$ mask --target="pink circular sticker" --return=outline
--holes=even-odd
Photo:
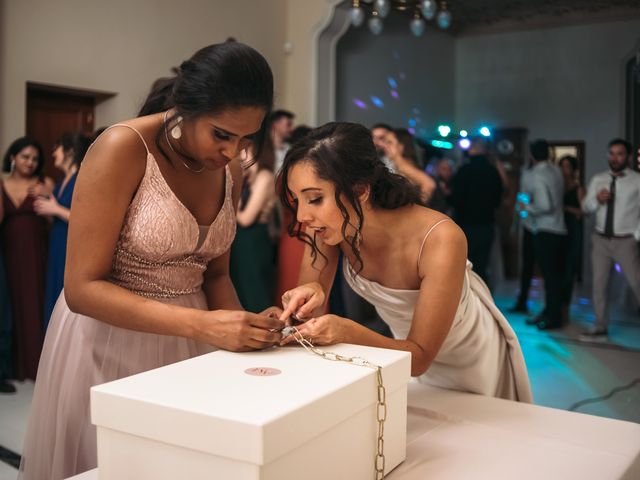
[[[272,376],[282,374],[281,370],[275,368],[265,367],[252,367],[254,368],[249,368],[244,371],[246,374],[256,376]]]

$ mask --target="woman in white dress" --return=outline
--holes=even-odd
[[[378,159],[369,130],[362,126],[348,123],[331,123],[315,130],[289,150],[282,169],[282,201],[297,217],[289,232],[305,240],[307,247],[300,274],[300,286],[283,294],[283,321],[293,314],[307,321],[297,329],[318,346],[344,342],[409,351],[412,355],[412,375],[420,381],[435,386],[526,402],[533,401],[522,353],[515,334],[494,303],[487,287],[472,270],[467,258],[466,238],[460,228],[445,215],[421,206],[419,191],[400,175],[392,174]],[[375,306],[383,320],[389,324],[395,339],[384,337],[351,320],[325,313],[341,251],[344,259],[344,276],[355,291]],[[283,339],[283,344],[295,340],[291,336]]]

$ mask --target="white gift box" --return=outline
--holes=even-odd
[[[324,359],[299,347],[288,347],[241,354],[219,351],[91,388],[91,417],[97,428],[99,480],[232,479],[236,480],[333,479],[374,479],[378,429],[377,414],[378,388],[375,369]],[[387,417],[384,427],[385,474],[405,459],[407,386],[410,378],[410,354],[406,352],[345,344],[324,349],[346,356],[360,356],[381,367],[386,394]]]

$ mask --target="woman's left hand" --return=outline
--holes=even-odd
[[[59,204],[53,195],[47,198],[40,197],[35,200],[34,204],[34,208],[37,214],[43,216],[55,216],[59,211]]]
[[[349,325],[352,321],[348,319],[331,314],[327,314],[319,317],[313,318],[296,327],[300,333],[306,339],[314,345],[329,345],[347,342]],[[294,335],[289,335],[282,340],[281,345],[285,345],[295,341]]]
[[[282,309],[276,306],[271,306],[261,312],[260,311],[260,315],[267,316],[271,318],[279,318],[283,311]]]

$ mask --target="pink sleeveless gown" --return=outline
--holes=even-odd
[[[99,320],[71,312],[66,303],[63,290],[55,306],[47,333],[40,362],[20,469],[19,480],[59,480],[96,467],[96,430],[90,421],[89,387],[210,352],[216,349],[189,339],[137,332],[112,326]],[[235,234],[236,222],[232,199],[233,179],[227,166],[225,174],[225,199],[220,211],[211,226],[199,226],[190,212],[179,200],[166,183],[153,156],[147,148],[146,169],[136,194],[128,208],[115,250],[110,281],[134,293],[157,301],[204,310],[208,308],[202,288],[203,276],[207,262],[229,250]]]

